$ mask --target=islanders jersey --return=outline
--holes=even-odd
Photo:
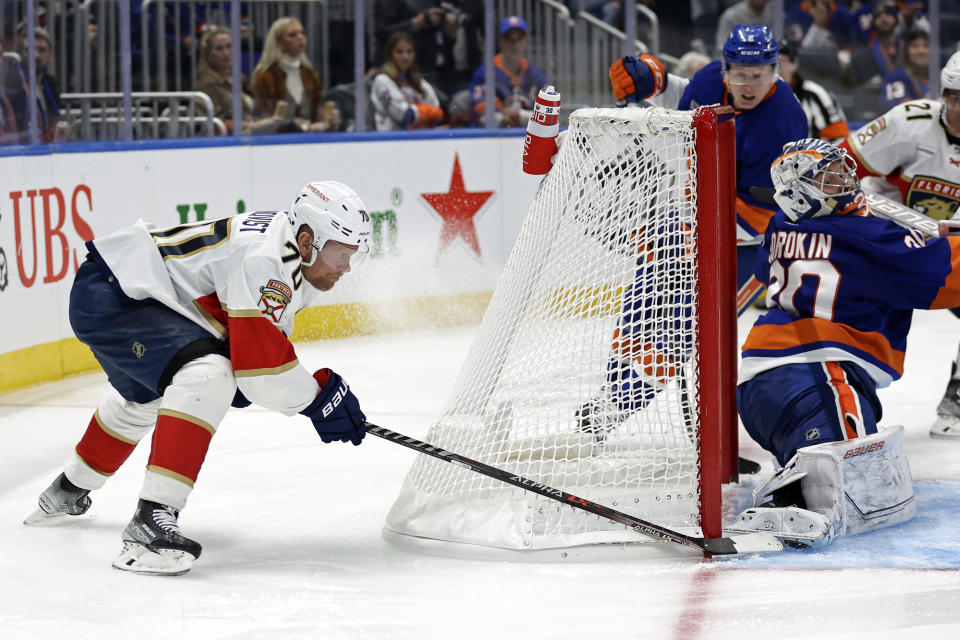
[[[316,291],[304,280],[293,227],[285,211],[260,211],[202,222],[160,229],[142,221],[88,243],[93,258],[111,272],[123,293],[135,300],[152,298],[196,323],[227,344],[239,389],[252,402],[291,416],[312,403],[320,388],[310,373],[300,365],[288,336],[293,332],[295,313],[315,302]]]
[[[785,143],[808,137],[808,124],[806,114],[788,84],[779,77],[763,101],[751,110],[736,112],[736,173],[738,240],[745,240],[762,234],[776,207],[773,203],[759,200],[752,188],[757,188],[771,194],[773,186],[770,176],[770,165],[780,156]],[[716,104],[731,105],[731,98],[723,80],[721,61],[714,61],[703,68],[692,78],[680,97],[678,109],[685,110]]]
[[[497,54],[494,58],[495,105],[498,110],[505,106],[528,110],[532,110],[539,90],[547,85],[548,81],[544,73],[534,65],[524,59],[521,72],[515,76],[502,64],[502,54]],[[469,89],[474,110],[476,117],[483,116],[485,109],[485,88],[486,74],[485,65],[480,65],[474,72]]]
[[[906,339],[914,309],[948,308],[960,305],[960,238],[927,239],[918,232],[906,230],[888,220],[865,214],[865,210],[853,208],[853,214],[817,217],[793,223],[779,210],[768,225],[756,265],[756,277],[767,286],[767,312],[756,321],[742,348],[741,384],[762,372],[785,364],[829,361],[852,362],[863,368],[880,388],[902,376]]]
[[[841,146],[851,152],[858,164],[857,172],[860,177],[881,176],[898,190],[904,204],[938,220],[955,217],[960,207],[960,139],[949,135],[940,120],[942,105],[938,100],[916,100],[901,104],[852,133]]]

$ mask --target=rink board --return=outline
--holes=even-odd
[[[518,133],[472,131],[405,135],[349,134],[334,136],[274,136],[238,139],[61,145],[3,150],[0,159],[0,297],[7,312],[0,319],[0,391],[96,367],[90,352],[73,338],[67,311],[72,278],[85,256],[85,241],[142,219],[161,227],[212,219],[244,211],[286,209],[298,188],[311,180],[333,179],[352,185],[363,197],[374,221],[373,254],[363,267],[326,295],[327,303],[299,314],[294,340],[329,338],[426,326],[478,323],[540,180],[520,171],[522,139]]]

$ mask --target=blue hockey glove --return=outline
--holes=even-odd
[[[664,65],[656,58],[648,54],[643,54],[639,57],[626,56],[614,62],[609,69],[609,76],[614,95],[619,106],[623,106],[628,102],[635,102],[662,94],[667,86],[668,76]]]
[[[324,443],[341,442],[352,442],[355,446],[361,443],[366,433],[365,424],[366,418],[359,406],[359,402],[341,377],[329,369],[324,368],[315,372],[314,376],[321,388],[313,402],[300,412],[311,419],[314,427]]]

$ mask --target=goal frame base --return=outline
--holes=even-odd
[[[538,549],[510,549],[459,542],[452,542],[398,533],[384,526],[381,531],[382,538],[392,547],[411,554],[434,557],[494,562],[567,563],[619,562],[624,560],[637,561],[665,560],[699,562],[703,561],[703,554],[697,550],[651,539],[647,541],[602,543]]]

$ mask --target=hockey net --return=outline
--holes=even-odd
[[[658,524],[696,535],[719,535],[719,486],[731,473],[729,436],[736,426],[732,395],[735,375],[733,245],[733,125],[711,108],[690,112],[638,109],[582,109],[574,113],[557,161],[540,186],[442,417],[431,427],[425,439],[432,444]],[[465,469],[419,455],[385,523],[388,530],[409,536],[511,549],[538,549],[597,543],[651,540],[620,525]]]

